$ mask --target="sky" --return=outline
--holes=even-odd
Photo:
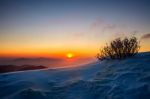
[[[114,39],[118,37],[129,37],[134,35],[140,40],[141,46],[140,52],[150,51],[150,16],[149,10],[150,8],[150,0],[0,0],[0,57],[64,57],[68,53],[73,53],[77,57],[95,57],[96,53],[98,53],[99,49],[107,43]]]

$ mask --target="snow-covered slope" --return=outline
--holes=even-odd
[[[112,60],[93,63],[89,64],[85,66],[75,68],[57,69],[40,70],[15,72],[11,73],[0,74],[0,99],[150,99],[150,53],[143,53],[139,54],[133,58],[131,58],[123,60]]]

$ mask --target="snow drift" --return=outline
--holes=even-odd
[[[150,53],[141,53],[134,57],[123,60],[112,60],[93,63],[83,66],[75,68],[54,69],[50,69],[30,71],[23,71],[10,73],[0,74],[0,99],[149,99],[150,97]]]

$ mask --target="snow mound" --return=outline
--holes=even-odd
[[[0,99],[149,99],[150,97],[150,54],[149,52],[147,53],[141,53],[134,57],[123,60],[113,60],[98,62],[79,67],[75,68],[57,69],[38,70],[34,71],[26,71],[10,73],[0,74]]]

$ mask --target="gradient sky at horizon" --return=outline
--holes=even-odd
[[[147,34],[150,34],[150,15],[149,11],[150,7],[150,0],[1,0],[0,3],[0,49],[0,56],[63,56],[66,52],[71,52],[78,56],[93,56],[97,53],[99,48],[111,40],[117,37],[131,36],[134,35],[141,40],[141,46],[142,46],[140,51],[150,51],[150,37],[141,39],[141,37]]]

